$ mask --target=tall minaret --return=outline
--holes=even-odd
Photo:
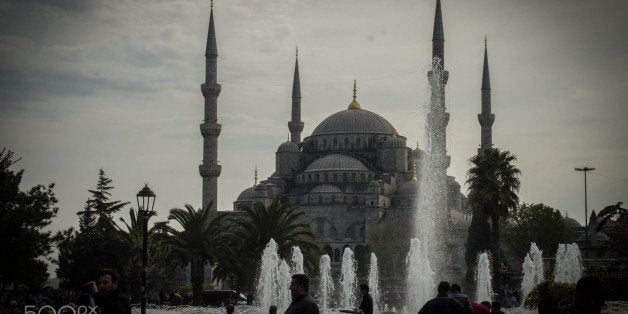
[[[296,59],[294,73],[292,93],[292,106],[291,121],[288,122],[289,130],[291,134],[291,141],[297,144],[301,142],[301,133],[304,127],[304,124],[301,120],[301,97],[300,82],[298,64],[298,46],[296,49]]]
[[[495,119],[495,115],[491,113],[491,93],[489,69],[487,53],[487,41],[485,36],[485,46],[481,93],[481,114],[478,114],[478,120],[481,126],[481,144],[477,154],[481,154],[484,150],[491,149],[493,145],[492,142],[492,125]]]
[[[213,15],[213,0],[211,4],[209,25],[205,57],[206,57],[206,70],[205,83],[201,84],[201,90],[205,100],[204,105],[204,119],[200,126],[200,130],[203,137],[203,159],[202,163],[199,167],[199,171],[203,181],[202,192],[202,205],[205,209],[211,202],[211,210],[215,212],[217,209],[217,179],[220,175],[221,171],[221,167],[218,163],[217,156],[217,139],[221,130],[221,124],[217,124],[217,99],[221,90],[221,85],[217,83],[217,49]]]
[[[438,57],[441,61],[442,65],[444,69],[444,40],[443,21],[442,17],[441,4],[440,0],[437,0],[436,6],[434,23],[433,32],[433,37],[432,41],[433,41],[432,57]]]

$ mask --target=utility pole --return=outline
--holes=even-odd
[[[595,170],[595,168],[583,167],[585,168],[575,168],[576,171],[579,171],[584,172],[584,188],[585,194],[584,192],[585,200],[585,258],[588,258],[588,249],[589,245],[588,238],[588,212],[587,191],[587,172]]]

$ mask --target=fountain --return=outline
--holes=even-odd
[[[370,262],[370,267],[368,281],[369,290],[372,297],[373,303],[373,307],[374,313],[379,313],[379,300],[380,296],[379,285],[379,275],[377,258],[375,253],[371,253]]]
[[[489,259],[487,252],[482,253],[478,254],[478,259],[476,275],[475,279],[477,287],[476,296],[476,300],[481,301],[492,301],[492,278]]]
[[[340,306],[346,309],[352,309],[356,307],[356,265],[353,252],[348,246],[344,250],[342,263],[341,270],[341,293]]]
[[[333,295],[334,289],[334,283],[331,274],[331,260],[329,255],[325,254],[320,257],[319,278],[320,282],[319,286],[318,299],[318,303],[320,307],[321,313],[328,313],[332,306],[331,301]]]
[[[542,258],[542,250],[541,250],[537,247],[536,243],[532,242],[530,248],[530,256],[535,266],[535,283],[537,284],[543,281],[544,279],[544,270]]]
[[[525,298],[530,291],[537,285],[544,280],[544,274],[542,258],[542,252],[533,241],[531,244],[529,253],[526,256],[522,265],[523,273],[521,288],[523,298]]]
[[[292,250],[291,261],[292,274],[304,274],[303,259],[303,255],[299,247],[297,246],[293,246]]]
[[[277,305],[279,311],[283,311],[288,308],[291,302],[291,294],[289,289],[291,281],[291,270],[286,261],[282,259],[279,266],[279,272],[277,277],[278,281],[278,289],[277,293],[278,297],[278,301]]]
[[[416,238],[412,238],[410,250],[406,259],[406,263],[408,267],[407,280],[406,286],[407,286],[406,300],[408,300],[407,308],[409,312],[414,313],[418,312],[425,303],[432,298],[435,292],[434,287],[434,274],[431,269],[430,263],[427,252],[427,245]]]
[[[556,264],[554,270],[554,282],[576,283],[582,274],[583,269],[580,251],[576,243],[570,244],[559,244],[556,255]]]

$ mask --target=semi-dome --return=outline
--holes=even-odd
[[[316,160],[307,167],[304,172],[327,171],[343,171],[347,170],[360,171],[370,171],[363,163],[356,159],[345,155],[333,154],[334,155],[329,155]]]
[[[399,136],[394,136],[386,139],[386,140],[383,144],[382,148],[395,148],[406,147],[406,140],[403,138]]]
[[[342,193],[342,190],[335,186],[330,184],[322,184],[315,187],[315,188],[310,191],[310,193]]]
[[[384,118],[370,111],[361,109],[348,109],[336,113],[323,120],[313,131],[312,136],[330,134],[381,134],[398,135],[398,134],[394,127]]]
[[[396,194],[405,196],[416,195],[418,194],[418,181],[416,180],[411,180],[404,183],[397,189]]]
[[[299,150],[298,145],[290,141],[288,141],[283,143],[278,147],[277,152],[299,152]]]
[[[254,187],[250,187],[241,192],[237,198],[238,201],[245,200],[249,200],[255,197],[256,193],[255,194],[255,189]]]

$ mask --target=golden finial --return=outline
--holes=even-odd
[[[349,104],[348,109],[361,109],[361,107],[359,103],[357,101],[357,84],[355,79],[354,78],[353,95],[353,101]]]
[[[411,172],[412,170],[412,179],[410,180],[416,181],[418,180],[417,176],[416,161],[413,160],[412,167]]]
[[[298,44],[296,47],[296,53],[295,55],[298,59]]]
[[[485,50],[487,47],[487,35],[485,34],[484,42],[485,46]]]
[[[213,9],[213,0],[211,0],[210,3],[210,8]]]
[[[254,175],[254,182],[253,187],[256,187],[258,184],[258,173],[257,166],[255,166]]]

